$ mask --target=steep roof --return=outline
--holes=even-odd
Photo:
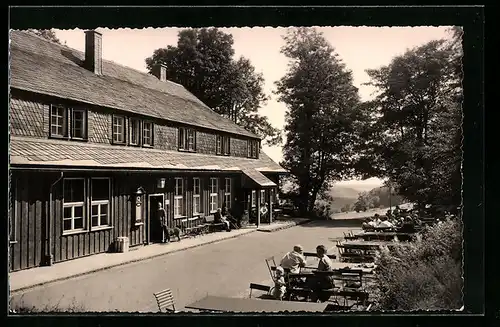
[[[83,67],[84,53],[68,47],[51,42],[26,32],[20,31],[10,31],[10,83],[11,87],[33,92],[40,93],[90,104],[122,110],[209,129],[221,130],[230,133],[255,138],[259,137],[216,113],[198,99],[181,85],[169,81],[163,82],[154,76],[115,63],[111,61],[103,60],[103,75],[97,75]]]

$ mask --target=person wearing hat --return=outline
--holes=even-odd
[[[293,251],[288,252],[282,259],[280,263],[280,266],[284,268],[285,270],[289,270],[292,273],[299,273],[301,267],[305,267],[306,265],[306,260],[303,254],[303,249],[301,245],[296,245],[293,247]]]

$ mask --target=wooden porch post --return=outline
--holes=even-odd
[[[269,189],[269,220],[270,225],[272,223],[273,213],[272,205],[273,201],[272,189]]]
[[[257,216],[257,227],[261,226],[260,225],[261,212],[260,211],[260,201],[261,203],[260,196],[260,190],[262,189],[258,188],[256,192],[256,196]]]

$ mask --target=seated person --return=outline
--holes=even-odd
[[[284,279],[285,274],[284,270],[282,267],[278,266],[276,269],[274,280],[274,284],[273,295],[277,300],[282,300],[286,292],[286,286],[285,277]]]
[[[226,227],[226,231],[231,231],[230,224],[228,220],[223,216],[221,212],[221,208],[218,208],[216,213],[214,215],[214,222],[217,223],[224,223]]]
[[[226,218],[227,221],[229,221],[230,225],[233,229],[238,229],[239,227],[239,223],[232,215],[230,211],[230,209],[229,211],[226,204],[224,201],[221,211],[221,216]]]
[[[394,226],[388,219],[387,217],[384,217],[382,221],[376,226],[379,228],[393,228]]]
[[[285,255],[281,260],[280,265],[282,268],[290,270],[291,273],[299,273],[301,267],[305,267],[306,265],[306,260],[304,256],[303,255],[303,250],[301,245],[296,245],[293,247],[293,251],[291,251],[285,254]]]
[[[328,294],[324,295],[320,292],[326,289],[330,289],[335,287],[333,276],[315,275],[308,278],[306,282],[308,286],[313,292],[311,296],[311,300],[316,303],[318,299],[323,302],[327,300],[331,296]],[[317,256],[319,259],[318,267],[317,270],[323,272],[333,271],[333,263],[331,259],[327,256],[327,248],[323,245],[319,245],[316,249]]]

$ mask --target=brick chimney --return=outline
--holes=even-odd
[[[165,82],[167,81],[167,76],[166,78],[167,72],[166,74],[167,68],[167,67],[165,64],[161,63],[154,66],[152,71],[153,75],[157,77],[160,81]]]
[[[94,73],[98,75],[102,75],[102,34],[94,30],[85,31],[85,68]]]

